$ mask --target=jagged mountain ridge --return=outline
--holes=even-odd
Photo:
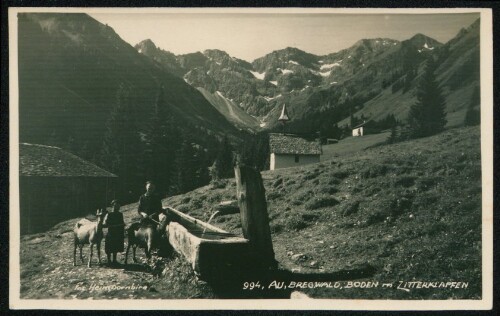
[[[387,38],[365,39],[356,42],[352,47],[324,56],[319,56],[291,47],[275,51],[255,60],[251,64],[247,62],[231,57],[225,52],[218,50],[208,50],[191,54],[177,56],[176,65],[184,64],[185,73],[183,77],[185,81],[194,86],[202,88],[212,93],[219,91],[248,113],[261,118],[267,122],[267,127],[274,124],[268,120],[274,118],[275,108],[296,94],[308,94],[319,89],[327,89],[333,85],[340,85],[363,73],[364,69],[388,55],[396,56],[397,52],[404,51],[400,55],[408,55],[407,59],[414,59],[420,61],[425,54],[442,45],[437,41],[420,33],[409,40],[401,42]],[[171,53],[158,48],[156,53],[148,54],[144,47],[149,43],[144,41],[134,46],[146,55],[155,56],[159,50],[171,56]],[[187,56],[197,56],[197,63],[185,63]],[[391,63],[383,69],[393,71],[395,65]],[[366,75],[361,75],[363,81],[367,81]],[[164,64],[168,71],[169,65]]]
[[[179,72],[173,73],[178,75],[191,85],[195,87],[204,89],[213,95],[219,90],[227,98],[233,100],[236,105],[245,110],[248,114],[258,115],[257,111],[249,110],[250,105],[257,109],[264,108],[268,103],[262,96],[272,97],[275,93],[276,87],[271,83],[256,79],[252,73],[252,65],[245,61],[230,56],[225,52],[218,50],[209,50],[176,56],[176,60],[171,62],[166,61],[166,56],[171,56],[171,53],[159,48],[154,51],[147,49],[149,45],[149,41],[143,41],[135,46],[136,49],[145,55],[153,59],[167,71],[173,68],[181,67],[183,72],[179,75]]]

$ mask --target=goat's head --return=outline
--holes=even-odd
[[[168,214],[164,211],[160,213],[158,218],[159,220],[159,222],[157,226],[157,230],[162,233],[165,231],[167,225],[171,220]]]
[[[96,213],[97,221],[98,224],[102,224],[102,223],[107,212],[105,210],[101,209],[97,209]]]

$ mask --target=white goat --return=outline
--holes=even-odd
[[[103,212],[103,210],[98,209],[96,213],[97,218],[97,222],[94,222],[87,219],[83,219],[79,221],[75,224],[74,231],[74,266],[76,266],[76,250],[79,246],[80,254],[80,258],[83,264],[82,248],[86,244],[90,244],[90,254],[88,262],[88,267],[91,268],[91,262],[93,254],[93,248],[95,244],[97,248],[98,260],[99,264],[101,264],[100,252],[101,246],[101,242],[103,238],[103,219],[106,212]]]

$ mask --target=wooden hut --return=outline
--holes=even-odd
[[[96,212],[96,208],[104,208],[114,197],[114,188],[117,176],[95,165],[57,147],[35,144],[21,143],[19,147],[20,167],[20,229],[22,234],[39,232],[47,229],[60,221]]]
[[[269,144],[270,146],[270,170],[297,166],[320,162],[320,155],[322,154],[322,150],[320,142],[318,139],[309,139],[293,134],[273,134],[270,134]]]

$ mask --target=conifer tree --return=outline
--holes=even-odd
[[[196,153],[190,141],[189,141],[185,137],[182,145],[178,152],[177,157],[177,169],[178,167],[177,176],[177,189],[179,193],[184,193],[190,191],[196,187],[196,170],[197,168],[195,155]]]
[[[231,146],[227,137],[224,138],[222,142],[216,159],[213,166],[212,179],[219,179],[230,178],[234,176],[233,163],[233,151]]]
[[[110,114],[107,124],[99,161],[106,169],[118,175],[120,179],[119,184],[119,197],[125,201],[131,201],[137,193],[136,190],[140,181],[139,177],[141,167],[139,164],[139,154],[142,150],[142,145],[135,120],[135,115],[130,98],[130,88],[122,84],[117,91],[116,101],[115,105]]]
[[[474,108],[479,105],[480,105],[480,90],[478,86],[476,86],[473,91],[472,94],[470,102],[467,110],[464,122],[465,127],[466,126],[472,126],[480,124],[480,111]]]
[[[424,137],[433,135],[443,131],[446,123],[445,103],[445,99],[439,86],[434,73],[436,68],[436,66],[431,56],[426,63],[424,72],[420,79],[417,94],[417,101],[410,109],[408,116],[408,127],[409,137],[412,138]]]
[[[390,144],[396,143],[398,140],[397,126],[395,125],[394,124],[391,128],[391,132],[389,137],[387,141]]]
[[[197,146],[197,147],[194,159],[195,161],[195,187],[200,187],[205,185],[209,183],[210,179],[208,167],[208,160],[206,152],[206,150],[200,146]]]
[[[154,181],[157,185],[159,190],[170,193],[173,182],[176,175],[175,168],[176,159],[175,158],[178,140],[177,131],[173,123],[173,116],[168,102],[165,96],[163,87],[161,86],[154,105],[151,119],[145,137],[145,148],[142,159],[145,166],[145,177]]]

